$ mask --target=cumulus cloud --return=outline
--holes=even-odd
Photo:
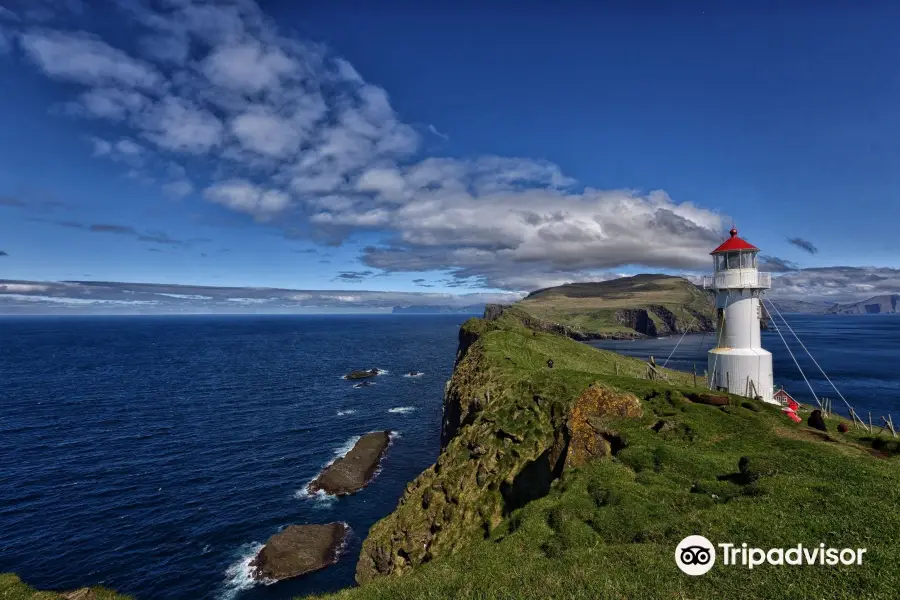
[[[150,64],[135,58],[109,45],[97,37],[81,32],[71,33],[48,30],[33,30],[21,35],[21,47],[34,63],[49,76],[89,85],[99,85],[119,84],[128,87],[145,88],[153,88],[161,83],[162,77]]]
[[[900,269],[889,268],[837,266],[839,267],[808,268],[784,274],[774,280],[770,295],[775,298],[787,298],[816,301],[849,302],[862,300],[878,295],[900,293]]]
[[[0,257],[6,257],[10,255],[5,251],[0,250]]]
[[[444,271],[453,285],[519,290],[566,282],[608,277],[608,270],[628,265],[665,269],[706,268],[709,249],[720,243],[721,215],[656,191],[585,189],[553,163],[526,158],[487,156],[472,158],[420,158],[420,135],[395,113],[386,90],[369,82],[352,65],[323,46],[285,35],[251,0],[182,0],[166,3],[119,0],[137,34],[131,54],[90,34],[31,28],[20,39],[27,55],[45,74],[83,86],[65,107],[68,114],[115,122],[125,138],[144,147],[140,154],[129,154],[110,139],[94,151],[120,162],[143,160],[143,165],[128,164],[141,181],[158,180],[168,196],[183,197],[195,189],[186,167],[201,158],[207,161],[214,180],[202,185],[202,198],[298,236],[339,245],[351,231],[369,230],[379,241],[361,251],[365,266],[385,272]],[[182,168],[178,175],[161,166],[170,163]],[[447,137],[432,125],[426,130],[437,137]]]
[[[219,183],[205,190],[204,195],[209,200],[223,205],[235,210],[248,213],[255,216],[261,220],[266,220],[275,214],[287,208],[290,202],[290,196],[282,191],[260,187],[246,180],[235,179]]]
[[[797,237],[793,238],[788,238],[787,241],[791,244],[800,249],[810,254],[815,254],[818,252],[818,248],[811,242],[807,240]]]

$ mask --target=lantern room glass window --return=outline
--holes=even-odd
[[[716,255],[714,261],[714,267],[716,272],[734,269],[744,269],[757,268],[757,253],[749,251],[735,251]]]

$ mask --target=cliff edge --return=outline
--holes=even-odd
[[[360,586],[328,597],[355,599],[410,597],[455,598],[536,598],[783,597],[788,576],[793,597],[886,598],[894,596],[894,571],[900,552],[891,532],[900,527],[900,469],[896,469],[900,444],[889,436],[857,430],[837,416],[825,420],[825,432],[788,420],[777,407],[734,396],[709,393],[688,374],[671,371],[648,372],[646,363],[589,347],[554,333],[532,329],[528,316],[515,308],[488,315],[494,320],[472,319],[462,325],[456,367],[445,391],[441,452],[435,464],[409,484],[395,511],[374,525],[364,542],[355,573]],[[684,577],[672,558],[680,539],[698,533],[717,543],[729,542],[763,548],[809,547],[868,548],[866,563],[851,567],[716,567],[704,577]],[[865,519],[850,517],[865,506]]]

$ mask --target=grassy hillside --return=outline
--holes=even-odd
[[[660,335],[685,331],[711,331],[714,325],[714,308],[711,296],[684,278],[662,275],[639,275],[602,282],[570,284],[536,291],[514,305],[546,323],[558,323],[590,337],[601,334],[612,335],[631,335],[635,334]]]
[[[0,600],[130,600],[129,598],[99,587],[91,588],[83,588],[79,590],[67,592],[60,592],[38,591],[22,582],[15,574],[0,574]]]
[[[896,441],[866,437],[862,432],[836,433],[837,419],[829,420],[829,435],[792,423],[774,407],[736,397],[726,397],[726,406],[712,406],[686,375],[670,374],[671,382],[646,380],[640,362],[595,350],[559,336],[529,331],[508,314],[495,321],[469,320],[461,333],[464,351],[448,390],[448,401],[461,403],[462,422],[435,464],[409,485],[395,512],[375,525],[365,543],[357,572],[364,585],[327,598],[712,598],[895,598],[900,581],[896,565],[900,559],[900,475]],[[763,548],[820,545],[868,549],[863,566],[760,566],[753,570],[717,565],[709,574],[692,578],[680,573],[674,562],[674,546],[688,534],[702,534],[714,542],[744,543]],[[587,422],[598,440],[611,442],[595,450],[574,421]],[[603,412],[603,406],[637,403],[638,411]],[[594,454],[572,453],[575,445]]]

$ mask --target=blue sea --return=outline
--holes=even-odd
[[[762,345],[773,354],[773,373],[776,387],[783,387],[799,402],[815,405],[815,396],[831,398],[834,411],[849,416],[847,407],[816,365],[814,359],[846,400],[865,420],[870,410],[876,423],[882,417],[892,413],[895,425],[900,421],[900,378],[897,373],[900,362],[900,315],[827,315],[783,314],[789,328],[778,320],[783,342],[774,326],[762,332]],[[707,367],[707,351],[715,345],[715,333],[668,337],[660,339],[629,341],[595,341],[592,345],[643,359],[653,356],[658,364],[685,371],[691,371],[695,364],[700,381]],[[788,346],[813,387],[811,391],[788,350]],[[794,331],[813,359],[790,332]]]
[[[393,510],[408,481],[434,462],[438,452],[443,387],[451,373],[462,316],[379,315],[375,316],[37,317],[0,320],[0,572],[16,572],[36,588],[65,589],[101,584],[144,600],[279,600],[351,586],[361,543],[373,523]],[[844,395],[862,411],[900,416],[900,384],[895,374],[900,352],[900,316],[785,316]],[[290,524],[347,521],[353,533],[338,564],[296,580],[255,586],[248,576],[248,562],[267,538]],[[330,461],[350,448],[356,436],[383,428],[398,432],[376,479],[359,494],[339,499],[306,495],[305,486]],[[775,354],[775,379],[803,402],[813,399],[774,330],[764,333],[764,345]],[[668,365],[689,371],[694,361],[702,374],[713,335],[685,336]],[[681,338],[595,344],[663,363]],[[386,370],[369,388],[355,389],[340,376],[356,367]],[[838,399],[796,342],[791,345],[819,393]],[[422,377],[403,377],[411,369],[425,372]]]
[[[437,459],[444,384],[451,374],[462,315],[374,315],[362,316],[21,317],[0,319],[0,572],[14,572],[37,588],[64,589],[101,584],[142,600],[193,599],[277,600],[352,586],[356,560],[369,526],[393,510],[407,483]],[[353,532],[338,564],[300,579],[269,585],[252,585],[246,565],[267,538],[289,524],[334,522],[347,521]],[[356,436],[384,428],[398,432],[375,480],[359,494],[339,499],[306,496],[303,488],[326,464],[351,447]],[[369,388],[356,389],[340,376],[359,367],[385,370]],[[425,373],[419,377],[404,377],[411,369]]]

